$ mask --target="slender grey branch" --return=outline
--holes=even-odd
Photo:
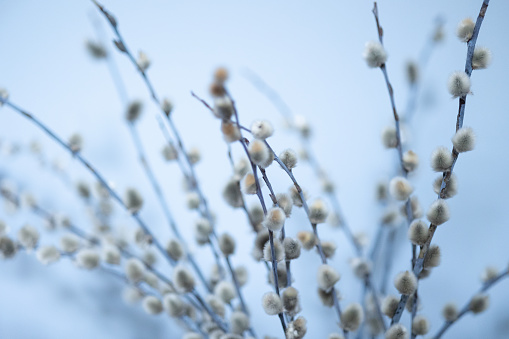
[[[470,301],[462,308],[455,320],[451,321],[446,321],[432,339],[439,339],[452,325],[458,321],[461,317],[470,312],[470,307],[469,309]],[[480,293],[486,292],[490,288],[503,279],[509,276],[509,270],[505,270],[494,278],[484,283],[483,287],[477,292]]]
[[[471,39],[467,42],[467,54],[465,68],[465,73],[470,77],[472,73],[472,60],[476,42],[486,12],[489,4],[489,0],[484,0],[481,7],[474,29]],[[414,274],[418,277],[423,270],[424,260],[428,252],[432,240],[438,225],[430,224],[428,232],[429,232],[428,238],[425,244],[421,247],[419,255],[416,260],[413,270]],[[459,154],[453,147],[452,153],[453,157],[453,163],[450,169],[443,173],[443,177],[441,185],[441,190],[438,196],[438,199],[445,198],[445,191],[450,179]],[[466,96],[459,97],[459,107],[456,125],[456,131],[460,129],[463,125],[466,102]],[[401,317],[402,311],[404,310],[403,295],[400,301],[400,303],[403,307],[398,307],[398,310],[402,309],[399,314],[397,311],[392,321],[397,323]]]

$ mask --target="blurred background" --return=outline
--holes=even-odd
[[[279,93],[295,114],[304,115],[313,127],[311,143],[321,164],[336,185],[341,206],[352,230],[373,236],[382,212],[375,198],[375,185],[394,174],[396,153],[381,146],[381,130],[394,122],[381,71],[367,67],[362,57],[365,42],[377,39],[371,1],[142,1],[107,1],[103,3],[114,15],[132,52],[144,51],[153,62],[148,73],[159,95],[168,97],[175,103],[174,119],[187,146],[200,148],[203,160],[195,167],[204,191],[217,218],[217,231],[232,233],[240,244],[232,262],[248,266],[250,279],[243,292],[253,313],[252,324],[259,334],[281,337],[279,320],[262,312],[260,298],[269,288],[264,267],[250,257],[253,235],[242,212],[229,208],[220,195],[231,174],[226,147],[219,129],[219,121],[189,94],[191,90],[211,102],[208,89],[215,67],[227,66],[231,75],[228,87],[235,100],[244,126],[261,117],[272,122],[276,130],[270,141],[277,153],[288,147],[299,149],[299,139],[285,128],[282,117],[244,75],[251,69]],[[85,49],[85,39],[112,41],[112,31],[90,1],[0,1],[0,85],[9,91],[12,102],[31,112],[66,139],[76,132],[84,137],[83,153],[120,192],[135,186],[146,199],[141,215],[162,240],[171,236],[158,204],[141,168],[124,119],[124,111],[105,63],[92,59]],[[494,57],[489,69],[472,73],[472,93],[467,100],[465,126],[472,126],[478,139],[475,151],[460,155],[455,171],[459,180],[459,194],[450,200],[451,220],[439,228],[433,242],[442,246],[443,262],[420,286],[423,313],[432,321],[432,334],[442,325],[441,308],[446,301],[455,301],[461,307],[481,285],[480,276],[487,264],[505,270],[509,260],[506,218],[509,164],[504,155],[509,144],[506,94],[509,72],[506,61],[509,43],[509,1],[491,1],[476,45],[490,48]],[[122,298],[123,284],[105,274],[77,269],[68,259],[45,268],[32,256],[22,252],[13,259],[0,262],[0,338],[177,338],[182,332],[167,315],[149,316],[137,305],[126,305]],[[421,166],[411,178],[424,210],[436,199],[431,184],[436,175],[429,166],[429,157],[435,146],[451,147],[458,104],[447,92],[446,82],[452,71],[464,69],[466,46],[455,37],[457,23],[466,17],[477,18],[481,0],[411,2],[379,1],[380,19],[385,32],[384,41],[389,57],[387,65],[399,110],[404,114],[410,92],[404,69],[408,61],[418,59],[440,17],[444,24],[445,40],[433,47],[427,67],[422,73],[415,117],[406,127],[408,146],[420,156]],[[21,190],[31,192],[46,209],[67,214],[83,229],[92,229],[85,208],[75,193],[73,182],[94,180],[77,162],[31,123],[6,107],[0,108],[0,174],[11,179]],[[141,79],[127,59],[108,44],[131,97],[146,103],[139,127],[148,156],[181,229],[206,272],[211,262],[209,252],[192,244],[192,223],[197,215],[186,209],[181,175],[177,165],[165,163],[160,153],[165,142],[154,117],[157,112]],[[317,300],[315,276],[319,257],[307,251],[292,269],[304,302],[302,314],[308,321],[308,338],[323,338],[337,329],[335,314]],[[466,315],[445,337],[509,338],[508,288],[505,280],[491,290],[491,307],[479,316]],[[333,264],[343,276],[338,286],[343,297],[342,306],[360,299],[362,289],[347,263],[354,254],[342,231],[323,224],[321,238],[336,241],[338,248]],[[309,166],[303,161],[293,172],[312,198],[320,196],[320,186]],[[391,276],[409,267],[410,248],[401,229]],[[26,213],[12,215],[2,208],[0,216],[14,231],[27,222],[42,230],[41,220]],[[267,170],[277,192],[286,191],[291,184],[275,164]],[[309,228],[302,210],[297,210],[287,224],[288,234]],[[114,226],[133,230],[135,225],[117,205]],[[50,166],[55,160],[66,170],[68,183],[58,178]],[[43,162],[28,151],[33,140],[42,145]],[[58,238],[45,232],[40,243],[52,244]],[[234,144],[234,158],[242,158],[241,148]],[[13,147],[21,148],[16,155],[9,154]],[[96,24],[104,34],[98,38]]]

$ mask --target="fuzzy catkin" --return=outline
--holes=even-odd
[[[265,312],[269,315],[275,315],[281,313],[283,310],[283,306],[282,302],[280,298],[276,293],[272,292],[268,292],[263,295],[262,300],[262,306]]]
[[[475,69],[483,69],[487,68],[491,61],[491,52],[488,48],[482,47],[476,47],[473,54],[472,61],[472,68]]]
[[[408,237],[412,244],[419,246],[423,246],[427,239],[429,233],[427,224],[425,223],[421,220],[414,220],[411,224],[408,230]]]
[[[391,125],[386,127],[382,130],[381,136],[382,144],[383,144],[385,148],[396,148],[398,144],[397,131],[395,127]]]
[[[34,249],[36,247],[40,237],[40,235],[37,229],[32,226],[28,225],[25,225],[19,230],[17,234],[19,243],[25,248],[25,249],[30,250]]]
[[[454,98],[466,96],[466,95],[470,94],[471,82],[470,77],[463,71],[456,71],[450,75],[448,82],[448,88],[449,92]]]
[[[128,188],[125,193],[124,203],[131,213],[136,213],[142,208],[144,200],[140,193],[135,189],[131,188]]]
[[[436,194],[440,194],[442,195],[444,199],[448,199],[456,195],[457,194],[458,186],[458,182],[457,177],[453,172],[449,178],[449,180],[446,185],[443,191],[442,192],[442,187],[443,175],[440,175],[434,180],[433,185],[433,189]]]
[[[295,151],[291,149],[287,149],[280,153],[279,158],[288,169],[290,170],[296,167],[297,163],[297,155]]]
[[[287,237],[283,240],[283,244],[285,255],[285,259],[288,260],[293,260],[299,258],[301,253],[301,246],[300,242],[293,238]]]
[[[135,283],[139,282],[143,279],[145,272],[145,267],[144,265],[139,259],[135,258],[131,258],[127,260],[125,267],[126,276],[131,282]]]
[[[325,202],[321,199],[315,199],[309,206],[309,218],[311,223],[314,224],[324,223],[326,221],[329,211]]]
[[[456,33],[458,38],[463,42],[468,42],[471,38],[472,37],[475,25],[474,21],[470,18],[465,18],[458,24]]]
[[[167,244],[166,249],[166,251],[171,258],[175,261],[179,261],[184,255],[184,249],[182,245],[179,240],[175,239],[170,239]]]
[[[385,339],[408,339],[409,337],[408,331],[403,325],[399,324],[394,324],[386,331],[385,335]]]
[[[381,309],[382,312],[387,316],[392,319],[394,316],[398,306],[399,302],[399,298],[393,295],[387,295],[382,302]]]
[[[128,106],[126,110],[126,118],[129,122],[133,123],[138,120],[141,115],[143,107],[143,105],[141,101],[135,100],[137,101],[132,101]]]
[[[305,318],[301,316],[295,320],[289,323],[288,326],[286,333],[286,338],[289,339],[300,339],[304,337],[307,332],[307,322]]]
[[[347,306],[343,311],[341,315],[341,320],[342,328],[348,331],[355,331],[358,329],[364,318],[364,313],[361,305],[357,303],[354,303]]]
[[[461,127],[455,134],[452,139],[453,146],[459,153],[466,152],[473,150],[475,145],[475,135],[471,127]]]
[[[389,186],[389,190],[392,196],[397,200],[403,201],[408,199],[408,198],[411,194],[413,191],[413,189],[410,183],[406,178],[402,177],[394,177],[390,182]]]
[[[98,252],[96,250],[92,249],[82,249],[77,253],[76,258],[76,262],[79,267],[87,269],[93,269],[100,265],[100,256]]]
[[[489,296],[481,293],[476,295],[471,299],[471,300],[469,304],[469,309],[472,313],[477,314],[478,314],[484,311],[488,308],[489,304]]]
[[[227,233],[224,233],[219,237],[218,242],[221,252],[226,256],[232,255],[235,251],[236,244],[235,240],[232,236]]]
[[[254,137],[261,140],[266,140],[264,139],[268,138],[273,135],[273,128],[270,122],[263,120],[259,120],[254,122],[253,122],[251,126],[251,132]]]
[[[421,315],[417,315],[414,319],[412,323],[412,330],[413,334],[418,335],[426,335],[429,331],[430,325],[428,319]]]
[[[289,218],[291,215],[293,204],[291,197],[288,194],[284,193],[279,193],[277,194],[276,195],[276,199],[280,208],[282,208],[285,213],[286,218]]]
[[[442,315],[446,321],[454,321],[457,319],[459,312],[457,306],[453,303],[446,303],[442,309]]]
[[[436,267],[440,265],[441,259],[441,251],[439,246],[437,245],[431,245],[424,259],[423,267],[425,268]]]
[[[270,151],[264,142],[260,140],[256,139],[249,144],[249,145],[248,149],[251,161],[255,164],[261,166],[265,164],[270,158]]]
[[[81,246],[80,239],[78,236],[68,233],[70,234],[64,234],[60,239],[60,248],[61,248],[63,252],[72,253],[76,252],[80,247]]]
[[[284,254],[285,256],[285,252],[283,246],[279,240],[280,239],[273,239],[273,240],[275,259],[276,262],[280,262],[284,260],[285,259]],[[270,245],[270,241],[268,241],[265,245],[263,250],[264,260],[269,262],[273,260],[272,253],[272,249]]]
[[[385,50],[381,43],[374,41],[370,41],[365,44],[365,48],[363,56],[365,60],[369,67],[374,68],[382,66],[387,60],[387,55]]]
[[[173,275],[173,279],[176,286],[181,290],[185,292],[189,292],[193,291],[196,284],[195,280],[191,272],[185,267],[181,266],[178,266],[174,268]]]
[[[60,259],[60,253],[56,247],[52,246],[42,246],[37,249],[36,253],[36,257],[42,264],[47,265],[48,265],[57,261]]]
[[[437,225],[437,226],[442,224],[449,220],[450,216],[449,208],[448,205],[444,199],[437,199],[430,207],[428,210],[427,214],[427,218],[432,224]]]
[[[157,298],[153,296],[146,296],[143,300],[142,306],[146,313],[153,315],[160,314],[163,310],[163,306],[160,300]]]
[[[267,214],[263,223],[264,226],[268,229],[275,232],[279,231],[283,228],[286,217],[286,215],[282,208],[277,207],[273,207],[267,211]]]
[[[182,316],[185,312],[185,305],[181,298],[177,294],[171,293],[167,294],[163,297],[163,305],[168,314],[172,317],[178,317]]]
[[[406,271],[398,274],[394,280],[394,284],[396,288],[401,294],[406,295],[410,295],[414,293],[417,287],[417,280],[415,276],[412,272],[408,271]]]
[[[244,313],[239,311],[233,311],[230,317],[230,321],[231,331],[236,334],[241,334],[245,331],[249,329],[250,325],[250,320],[248,316]]]
[[[235,287],[230,282],[226,281],[221,281],[215,286],[214,291],[214,295],[215,295],[226,304],[230,303],[236,296],[236,294]]]
[[[322,290],[326,291],[330,291],[334,286],[340,279],[340,275],[339,274],[335,269],[330,266],[326,264],[319,265],[317,277],[318,285]]]

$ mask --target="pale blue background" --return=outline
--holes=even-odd
[[[312,143],[324,167],[338,185],[340,201],[352,227],[373,234],[380,212],[373,198],[374,183],[393,174],[394,151],[385,151],[378,140],[382,128],[393,121],[381,72],[367,68],[361,56],[365,41],[377,39],[370,1],[106,1],[105,5],[114,13],[132,51],[144,50],[154,61],[149,73],[159,93],[175,100],[175,120],[188,146],[199,146],[205,156],[197,168],[205,192],[219,220],[218,232],[228,230],[247,246],[240,246],[233,262],[247,264],[252,275],[245,292],[254,314],[253,323],[259,334],[282,335],[277,318],[264,315],[259,306],[261,294],[269,290],[262,265],[255,265],[249,256],[251,236],[242,212],[229,210],[219,195],[230,171],[217,121],[190,96],[190,89],[205,97],[213,68],[224,64],[233,72],[229,87],[237,101],[243,123],[248,124],[256,118],[268,118],[278,128],[271,142],[277,150],[298,145],[297,140],[281,128],[281,118],[270,104],[240,75],[245,66],[256,71],[283,96],[295,112],[309,117],[315,131]],[[170,236],[151,190],[135,158],[133,146],[122,118],[122,109],[105,65],[90,59],[84,51],[84,40],[95,35],[90,19],[99,17],[89,1],[0,1],[0,85],[9,89],[12,101],[34,113],[64,138],[78,131],[86,138],[84,153],[120,191],[131,185],[143,191],[147,202],[142,214],[162,239]],[[462,305],[479,286],[479,274],[487,264],[506,268],[509,257],[506,209],[509,186],[507,152],[507,100],[509,69],[506,64],[509,42],[509,1],[492,0],[477,44],[491,48],[494,57],[490,69],[473,73],[472,95],[468,98],[465,125],[472,126],[479,137],[476,151],[461,156],[456,169],[460,186],[459,195],[450,201],[452,219],[438,230],[435,241],[443,247],[443,263],[420,287],[424,302],[422,312],[431,318],[433,334],[441,324],[440,309],[445,301],[452,300]],[[180,332],[166,316],[150,317],[138,307],[124,306],[120,296],[121,285],[97,272],[82,272],[65,260],[46,269],[24,254],[9,262],[0,262],[0,338],[175,338]],[[413,124],[412,148],[421,156],[422,165],[413,181],[424,209],[436,198],[430,184],[435,175],[428,166],[429,154],[438,145],[450,146],[458,104],[450,98],[445,86],[449,73],[464,67],[466,47],[453,36],[457,22],[468,16],[477,17],[481,1],[450,1],[380,1],[379,8],[389,57],[388,68],[394,85],[398,107],[405,107],[408,90],[404,77],[404,61],[417,57],[439,14],[446,20],[446,41],[435,50],[425,73],[420,109]],[[181,226],[188,237],[194,215],[185,210],[178,167],[164,164],[159,153],[163,140],[152,115],[156,112],[138,75],[124,57],[114,53],[131,97],[146,100],[146,111],[140,125],[151,162]],[[73,193],[26,152],[15,158],[0,156],[0,169],[34,193],[48,209],[66,212],[83,228],[89,227],[84,209]],[[449,338],[508,338],[509,330],[507,281],[492,289],[491,309],[477,317],[468,316],[449,332]],[[304,296],[303,315],[309,320],[309,338],[322,338],[335,329],[335,316],[315,298],[315,272],[319,257],[307,252],[295,268],[296,286]],[[0,109],[0,138],[27,146],[31,140],[40,140],[48,159],[61,158],[73,179],[91,179],[87,172],[31,124],[8,109]],[[353,255],[341,232],[323,228],[323,235],[339,243],[334,265],[344,275],[338,286],[344,296],[343,305],[358,300],[360,292],[346,261]],[[301,164],[294,172],[314,198],[320,191],[307,165]],[[402,235],[393,274],[408,267],[409,251]],[[268,171],[278,192],[290,186],[287,180],[275,166]],[[307,227],[301,210],[296,212],[288,227],[290,234]],[[27,221],[42,226],[34,217],[4,216],[14,230]],[[117,225],[134,226],[120,210]],[[209,251],[196,250],[205,268]]]

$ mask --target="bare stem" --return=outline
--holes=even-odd
[[[469,309],[470,300],[462,309],[459,313],[456,319],[452,321],[446,321],[432,339],[438,339],[454,324],[458,321],[461,317],[470,312],[470,307]],[[496,277],[486,282],[478,292],[481,293],[485,292],[490,288],[503,279],[509,276],[509,270],[505,270],[505,271],[501,273]]]

